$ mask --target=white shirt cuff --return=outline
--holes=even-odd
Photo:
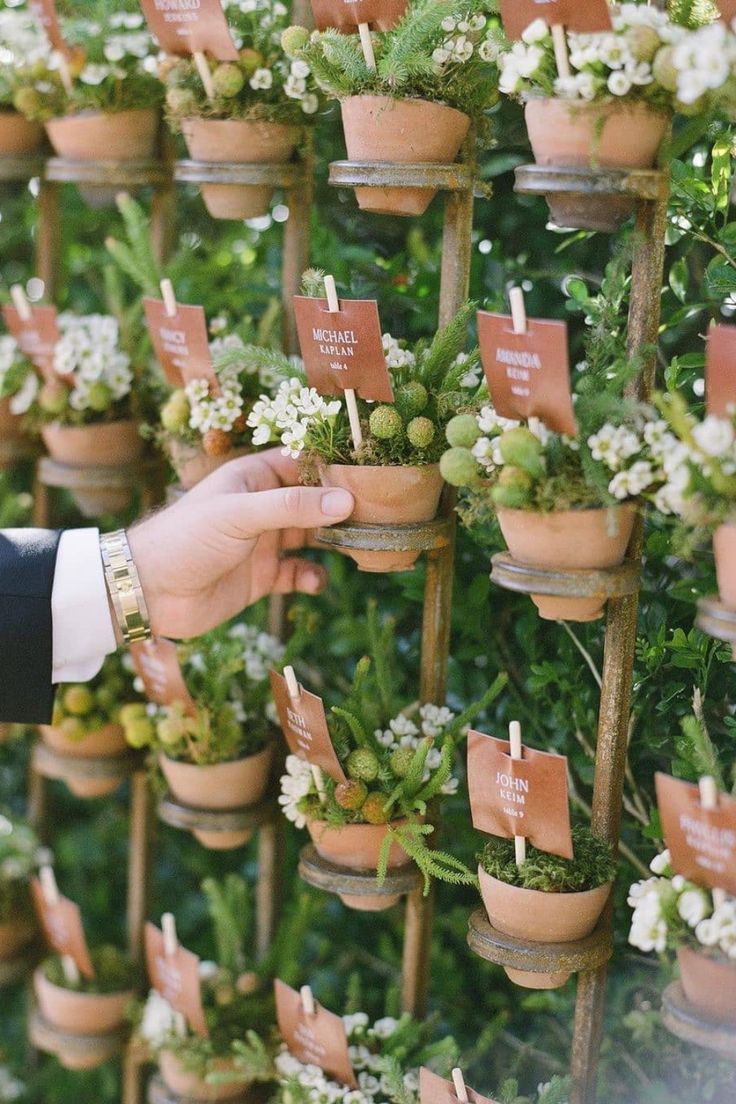
[[[116,650],[117,645],[110,613],[99,544],[99,530],[94,528],[65,531],[60,538],[52,591],[53,659],[53,683],[87,682],[99,672],[106,656]]]

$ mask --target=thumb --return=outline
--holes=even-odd
[[[233,535],[243,539],[252,538],[263,532],[290,529],[312,529],[322,526],[334,524],[347,518],[354,508],[354,499],[350,492],[339,488],[328,489],[316,487],[285,487],[271,490],[223,496],[219,513],[221,526]]]

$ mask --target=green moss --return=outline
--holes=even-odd
[[[574,858],[570,860],[543,852],[528,844],[526,862],[520,867],[516,865],[514,839],[491,839],[477,857],[481,867],[491,876],[510,885],[544,892],[559,893],[580,892],[596,888],[612,880],[616,870],[616,863],[610,844],[594,836],[587,826],[575,826],[572,831]]]
[[[102,945],[91,950],[90,955],[96,976],[92,979],[81,978],[77,984],[71,984],[66,980],[60,956],[55,955],[45,960],[42,966],[43,974],[52,984],[67,989],[90,994],[100,994],[122,992],[132,988],[134,984],[134,970],[132,964],[124,953],[111,945]]]

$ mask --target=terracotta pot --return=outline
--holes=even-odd
[[[470,120],[464,113],[444,105],[417,99],[393,99],[389,97],[365,95],[346,98],[340,103],[348,157],[351,161],[366,161],[390,164],[450,164],[454,162],[469,130]],[[371,212],[411,216],[424,214],[436,192],[434,188],[359,187],[355,189],[359,208]]]
[[[36,930],[32,922],[26,916],[18,916],[0,924],[0,961],[6,961],[15,958],[23,948],[33,940]]]
[[[335,829],[320,821],[309,821],[307,827],[318,854],[326,861],[340,867],[364,872],[377,870],[381,848],[388,829],[385,825],[352,824]],[[399,901],[400,895],[391,894],[363,896],[346,894],[339,894],[340,898],[346,906],[359,911],[382,911],[391,907]],[[393,842],[390,849],[388,868],[394,870],[410,864],[412,860],[398,843]]]
[[[623,561],[630,539],[636,512],[634,507],[626,505],[603,509],[565,510],[548,513],[502,508],[497,508],[497,516],[502,533],[513,558],[523,564],[553,570],[602,569],[620,565]],[[602,616],[605,605],[604,597],[572,598],[531,594],[542,618],[551,620],[592,621]]]
[[[588,936],[594,931],[609,897],[612,886],[610,882],[589,891],[569,893],[551,893],[512,886],[491,876],[480,866],[478,870],[481,895],[490,923],[500,932],[523,941],[544,944],[576,942]],[[510,968],[504,969],[510,980],[522,987],[536,989],[550,989],[562,987],[571,975],[567,972],[538,973]]]
[[[39,729],[43,742],[57,753],[70,759],[89,758],[112,758],[123,754],[129,749],[121,725],[111,723],[77,741],[71,740],[65,736],[61,727],[40,725]],[[120,784],[121,779],[80,779],[65,779],[66,784],[72,793],[81,798],[93,798],[106,796],[114,792]]]
[[[53,423],[43,426],[41,430],[42,441],[53,460],[76,468],[125,467],[142,455],[144,444],[139,434],[137,422],[130,420],[85,426],[65,426],[59,423]],[[90,486],[73,490],[73,496],[83,514],[87,517],[97,517],[104,514],[120,512],[130,504],[132,493],[130,487],[105,487],[101,479],[101,486],[96,486],[91,482]]]
[[[89,1036],[105,1035],[121,1028],[125,1021],[127,1008],[134,997],[132,990],[105,994],[92,994],[67,990],[50,982],[39,967],[34,973],[33,978],[35,995],[42,1018],[54,1028],[72,1035]],[[106,1055],[78,1057],[62,1050],[58,1055],[60,1063],[69,1069],[88,1069],[96,1067],[108,1059]]]
[[[177,1057],[170,1052],[162,1051],[159,1055],[159,1069],[166,1086],[175,1096],[194,1101],[213,1102],[231,1100],[242,1097],[249,1085],[248,1080],[240,1080],[218,1085],[211,1085],[185,1070]],[[227,1072],[233,1069],[234,1061],[229,1059],[215,1059],[210,1062],[210,1072]]]
[[[654,110],[644,103],[626,104],[612,102],[604,104],[582,104],[559,99],[529,99],[525,111],[527,128],[536,163],[542,165],[623,169],[646,169],[654,167],[660,147],[668,131],[671,116]],[[547,196],[553,222],[561,226],[610,232],[616,230],[633,213],[634,201],[624,197],[608,196],[584,196],[573,192]]]
[[[677,952],[681,983],[687,1000],[695,1007],[713,1020],[736,1023],[736,963],[716,954],[712,955],[689,948],[680,948]]]
[[[176,800],[191,808],[208,811],[230,811],[257,804],[264,797],[269,781],[274,750],[274,745],[270,742],[264,749],[254,755],[241,759],[208,766],[200,766],[171,759],[163,754],[159,756],[160,765],[170,790]],[[218,850],[227,850],[244,845],[252,837],[253,829],[238,831],[220,831],[196,830],[192,833],[206,848]]]
[[[213,163],[262,164],[280,164],[290,161],[299,139],[299,128],[283,124],[242,120],[221,120],[190,118],[182,122],[182,131],[190,157],[196,161]],[[250,219],[268,214],[274,189],[270,185],[202,184],[200,188],[207,211],[216,219]]]
[[[172,438],[168,443],[167,447],[171,463],[174,468],[182,486],[186,490],[191,489],[205,478],[224,464],[234,459],[248,454],[253,450],[246,446],[234,449],[222,456],[210,456],[197,446],[191,446]]]
[[[2,110],[0,114],[0,156],[17,156],[30,155],[38,152],[43,142],[44,132],[41,124],[27,119],[21,114],[12,110]]]
[[[322,486],[348,489],[355,496],[355,508],[349,520],[357,523],[393,527],[430,521],[436,517],[443,485],[438,465],[395,467],[373,466],[327,465],[319,470]],[[376,551],[345,548],[345,552],[366,572],[384,572],[405,571],[413,568],[419,556],[419,551]]]

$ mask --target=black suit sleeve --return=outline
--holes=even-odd
[[[38,529],[0,530],[0,722],[49,723],[52,714],[54,691],[52,680],[53,645],[51,599],[60,532]]]

